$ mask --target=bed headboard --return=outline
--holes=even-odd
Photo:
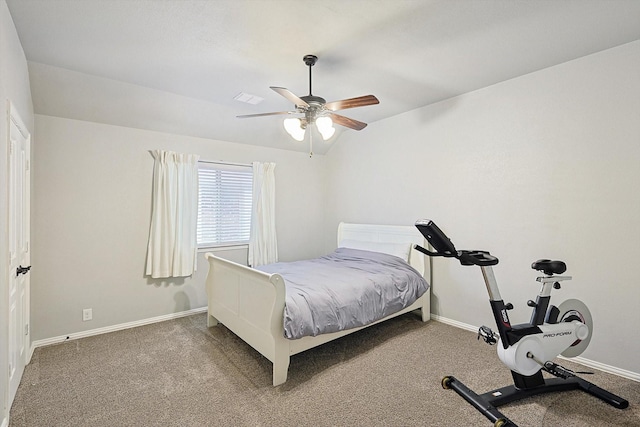
[[[343,241],[350,240],[364,242],[381,243],[404,244],[411,248],[409,254],[409,264],[415,269],[428,279],[426,268],[429,264],[425,262],[425,256],[421,253],[413,249],[413,244],[418,244],[424,246],[424,238],[415,226],[380,225],[366,224],[357,224],[341,222],[338,227],[337,242],[339,247]]]

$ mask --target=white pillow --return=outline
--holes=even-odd
[[[355,249],[371,251],[384,253],[396,256],[407,262],[409,261],[409,255],[413,244],[403,243],[375,242],[345,239],[340,242],[339,247],[343,247]]]

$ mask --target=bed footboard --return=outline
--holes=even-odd
[[[290,357],[289,345],[283,334],[283,317],[285,301],[285,282],[279,274],[268,274],[218,257],[208,252],[206,256],[209,263],[209,271],[206,282],[208,305],[207,327],[212,327],[222,323],[235,334],[273,363],[273,386],[279,385],[286,381]]]

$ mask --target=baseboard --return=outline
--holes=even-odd
[[[89,330],[40,340],[33,341],[31,346],[29,360],[31,359],[31,356],[36,348],[46,346],[63,342],[117,331],[146,325],[175,319],[201,313],[207,311],[207,307],[202,307],[181,312],[164,315],[110,326],[106,327]]]
[[[570,361],[595,369],[608,373],[639,382],[640,382],[640,373],[633,372],[587,359],[581,357],[567,358],[560,355],[559,358]],[[443,323],[465,330],[473,332],[477,332],[479,327],[460,322],[437,315],[431,313],[431,318],[436,321]]]
[[[431,314],[431,318],[436,321],[443,323],[462,329],[473,332],[477,332],[479,328],[475,326],[460,322],[440,316],[439,315]]]
[[[559,355],[559,358],[575,362],[590,368],[596,369],[605,372],[609,373],[629,379],[640,382],[640,374],[612,366],[603,364],[599,362],[594,361],[580,357],[568,358]]]
[[[4,418],[2,421],[2,424],[1,422],[0,427],[8,427],[8,418]]]

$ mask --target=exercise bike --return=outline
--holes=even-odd
[[[529,323],[511,325],[508,313],[514,306],[502,300],[492,268],[499,260],[486,251],[474,250],[457,250],[449,238],[431,220],[418,220],[415,225],[433,248],[435,253],[416,244],[415,249],[431,257],[454,257],[464,266],[476,265],[481,268],[489,296],[491,308],[497,325],[497,334],[486,326],[479,327],[478,338],[492,345],[498,343],[498,357],[511,371],[514,384],[478,395],[453,376],[445,376],[442,381],[442,388],[452,389],[494,423],[494,427],[515,426],[516,424],[499,411],[497,407],[538,394],[578,389],[588,393],[619,409],[628,408],[628,401],[605,390],[577,376],[576,373],[553,362],[557,356],[576,357],[585,350],[592,336],[593,325],[591,315],[585,304],[575,299],[570,299],[557,306],[550,305],[551,289],[560,289],[560,282],[570,280],[572,276],[561,276],[566,270],[565,262],[543,259],[533,262],[532,268],[544,274],[536,280],[543,285],[535,301],[529,300],[526,304],[534,309]],[[544,379],[542,370],[556,377]]]

